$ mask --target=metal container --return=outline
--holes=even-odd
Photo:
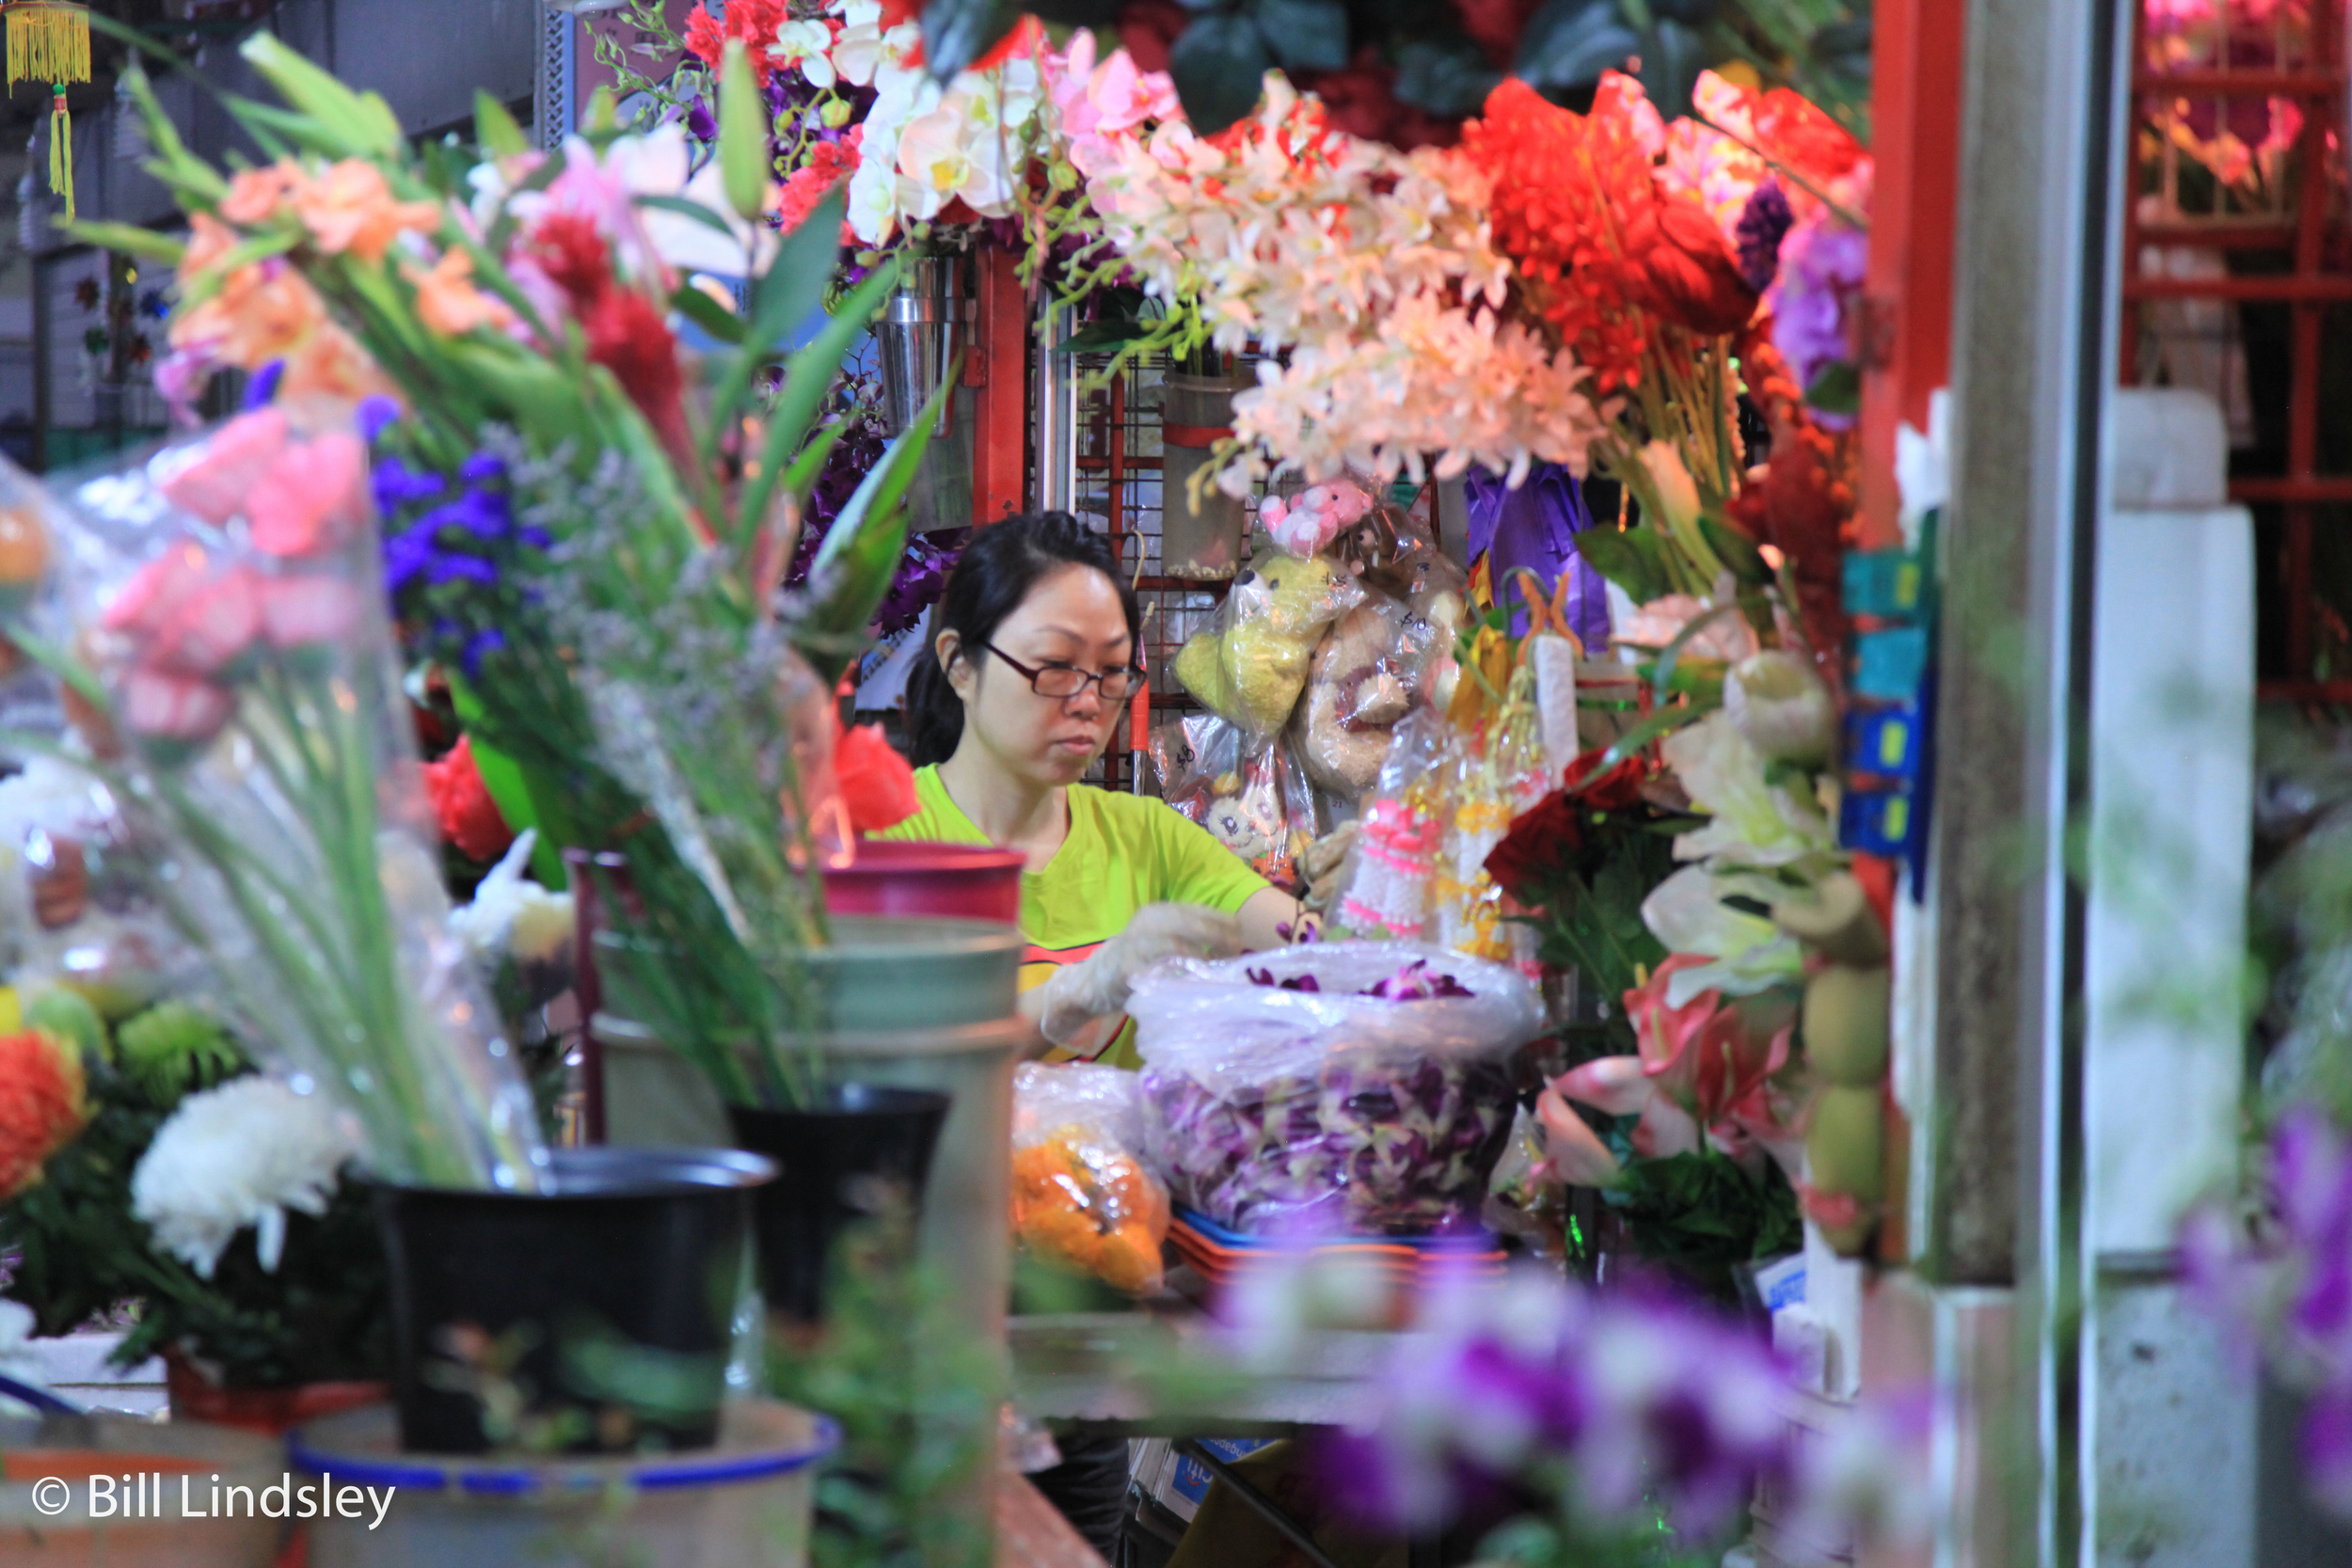
[[[912,429],[933,395],[958,372],[958,354],[964,348],[973,308],[962,288],[963,261],[960,257],[915,258],[905,269],[901,285],[885,302],[874,330],[881,354],[885,421],[894,438]],[[943,400],[931,428],[931,440],[908,495],[909,527],[914,532],[970,527],[973,521],[973,459],[969,390],[959,387]]]
[[[1193,477],[1210,465],[1216,443],[1232,435],[1232,398],[1242,384],[1230,377],[1211,377],[1171,372],[1166,376],[1162,396],[1162,568],[1167,576],[1202,580],[1231,579],[1237,572],[1248,517],[1245,502],[1202,481],[1194,496]]]

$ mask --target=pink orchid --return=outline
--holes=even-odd
[[[243,510],[251,490],[281,454],[290,436],[286,415],[274,405],[240,416],[224,426],[202,449],[198,460],[163,481],[160,488],[170,502],[217,526]]]
[[[262,634],[271,646],[281,651],[339,641],[360,623],[364,604],[358,589],[337,577],[307,576],[256,579]]]
[[[279,557],[309,556],[342,544],[364,515],[366,453],[355,433],[332,430],[306,443],[287,447],[253,488],[246,507],[255,546]]]
[[[225,724],[235,705],[231,693],[208,681],[155,669],[134,669],[124,682],[120,712],[125,724],[136,735],[195,746],[208,740]]]

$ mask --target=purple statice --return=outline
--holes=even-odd
[[[1867,237],[1826,214],[1791,230],[1780,250],[1781,270],[1765,301],[1772,313],[1774,343],[1801,388],[1810,388],[1824,369],[1853,356],[1850,311],[1859,297],[1867,269]],[[1852,424],[1850,417],[1815,410],[1811,417],[1825,428],[1841,430]]]
[[[2185,1282],[2192,1299],[2229,1326],[2232,1342],[2255,1347],[2273,1374],[2306,1396],[2308,1402],[2300,1437],[2305,1483],[2317,1505],[2339,1519],[2352,1520],[2352,1142],[2316,1108],[2299,1105],[2279,1118],[2264,1154],[2264,1180],[2250,1201],[2212,1202],[2194,1210],[2184,1224],[2181,1249]]]
[[[1775,180],[1767,179],[1751,193],[1736,227],[1739,271],[1751,288],[1761,294],[1777,277],[1781,245],[1795,219],[1787,196]]]

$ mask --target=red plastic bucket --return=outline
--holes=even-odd
[[[838,915],[964,918],[1018,925],[1024,852],[946,843],[864,840],[857,843],[855,863],[845,868],[827,867],[824,874],[827,909]]]

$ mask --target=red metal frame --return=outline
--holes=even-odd
[[[2282,574],[2286,591],[2288,680],[2263,683],[2262,695],[2289,701],[2352,701],[2352,681],[2313,682],[2312,559],[2315,504],[2352,501],[2352,478],[2318,472],[2319,381],[2324,314],[2329,304],[2352,299],[2352,275],[2327,267],[2331,193],[2312,177],[2328,169],[2328,133],[2343,128],[2346,61],[2341,6],[2335,0],[2314,0],[2311,9],[2311,59],[2329,63],[2322,69],[2251,71],[2203,69],[2165,71],[2148,68],[2144,5],[2134,5],[2134,87],[2137,96],[2280,97],[2296,100],[2304,117],[2296,154],[2304,179],[2291,223],[2141,224],[2137,211],[2144,168],[2141,128],[2134,124],[2124,214],[2123,378],[2137,374],[2139,302],[2163,298],[2291,304],[2287,472],[2281,477],[2244,478],[2231,483],[2233,499],[2283,505],[2285,526]],[[2222,249],[2293,248],[2293,270],[2281,275],[2205,278],[2140,276],[2140,247],[2151,243]]]
[[[1947,0],[1879,0],[1874,20],[1872,128],[1875,193],[1866,288],[1869,324],[1863,345],[1861,547],[1883,547],[1899,542],[1894,461],[1898,425],[1926,429],[1930,395],[1949,381],[1954,242],[1958,203],[1965,7]]]
[[[1029,307],[1017,275],[1018,256],[1006,248],[977,246],[975,321],[963,384],[976,389],[974,436],[974,523],[980,526],[1021,511],[1025,502],[1029,429],[1027,346],[1029,338]]]

